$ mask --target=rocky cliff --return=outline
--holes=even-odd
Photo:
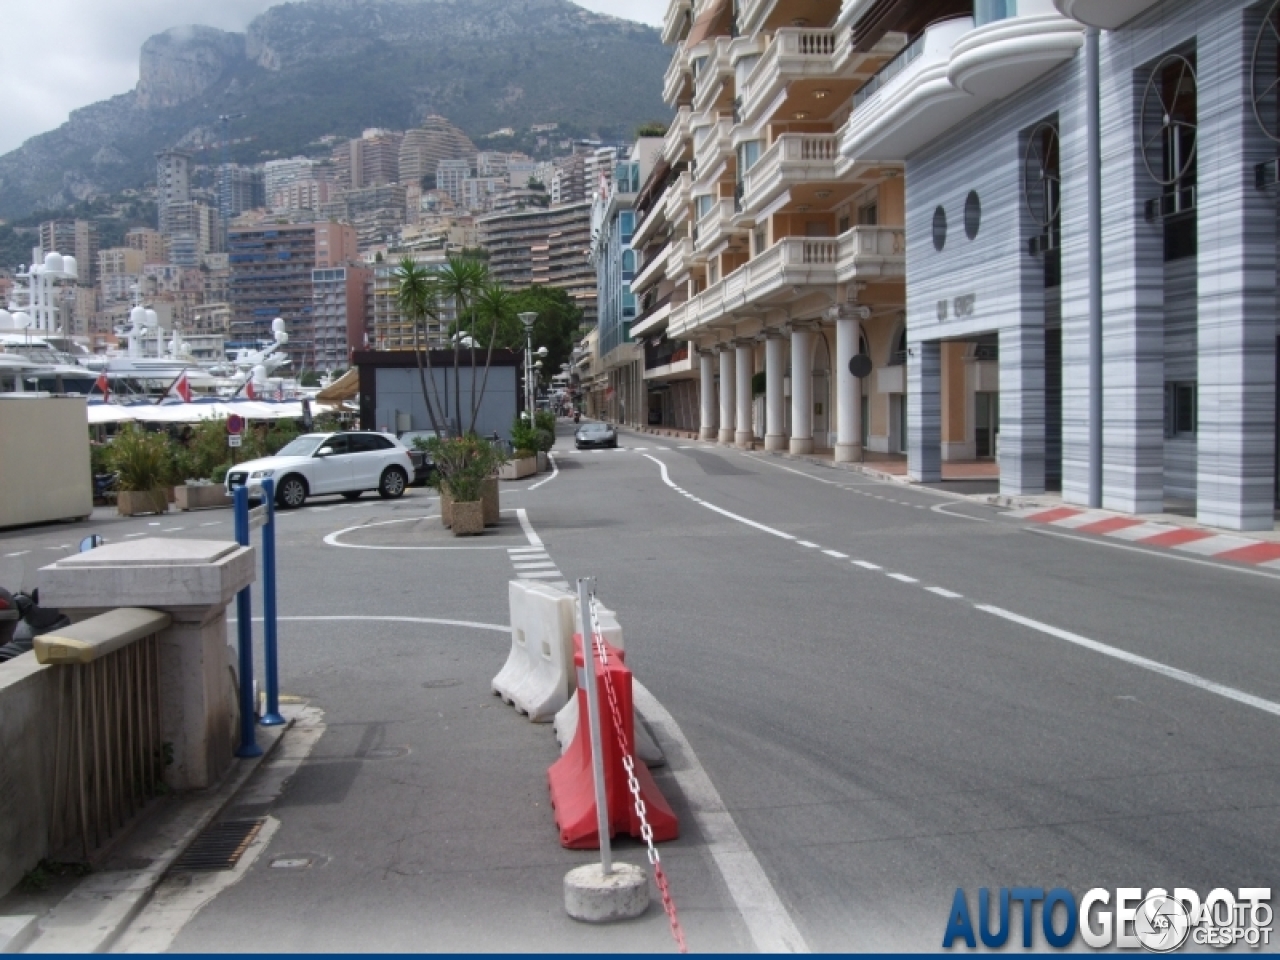
[[[301,152],[324,135],[353,136],[371,125],[407,129],[433,113],[446,116],[474,138],[501,127],[556,122],[603,135],[626,136],[640,122],[669,115],[659,96],[669,56],[652,28],[588,12],[567,0],[306,0],[270,8],[239,35],[201,26],[175,28],[148,39],[141,52],[139,83],[134,90],[74,112],[67,123],[0,158],[0,217],[13,218],[41,209],[54,209],[90,195],[143,185],[154,178],[154,152],[167,146],[209,147],[218,139],[217,116],[244,113],[235,123],[235,161],[250,162]]]

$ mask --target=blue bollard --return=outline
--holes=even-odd
[[[265,726],[283,725],[285,721],[279,711],[279,695],[277,649],[277,613],[274,481],[269,478],[263,481],[262,487],[264,504],[267,510],[267,523],[262,527],[264,631],[264,663],[266,698],[265,715],[258,721]]]
[[[237,593],[237,625],[240,680],[241,741],[235,756],[246,758],[261,756],[263,751],[256,741],[256,730],[253,697],[253,677],[251,587],[247,586]],[[234,490],[235,533],[237,542],[243,546],[249,546],[250,542],[247,484]]]

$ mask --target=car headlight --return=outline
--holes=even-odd
[[[271,478],[274,474],[274,470],[272,469],[253,471],[250,475],[250,479]]]

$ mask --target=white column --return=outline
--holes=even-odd
[[[700,402],[701,410],[699,439],[704,440],[715,440],[717,428],[716,410],[715,362],[712,353],[704,352],[699,356],[701,377],[700,390]]]
[[[720,419],[719,442],[726,444],[733,444],[735,437],[735,408],[734,395],[736,379],[735,374],[735,355],[732,346],[719,347],[720,371]]]
[[[792,434],[790,442],[790,452],[794,454],[810,454],[813,450],[812,424],[813,420],[812,375],[812,333],[807,329],[793,328],[791,335]]]
[[[754,371],[754,345],[750,342],[739,342],[736,347],[736,421],[735,446],[746,449],[752,449],[754,445],[754,435],[752,429],[752,379]]]
[[[850,373],[849,364],[858,351],[860,324],[857,313],[861,308],[853,307],[848,315],[841,314],[836,321],[836,364],[833,373],[837,387],[837,440],[834,452],[835,462],[858,462],[861,458],[861,381]]]
[[[766,424],[765,447],[766,451],[781,451],[787,449],[788,442],[785,432],[785,399],[784,395],[785,359],[786,343],[780,334],[771,333],[766,340],[765,346],[766,400]]]

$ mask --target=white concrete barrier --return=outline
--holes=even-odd
[[[549,722],[570,698],[574,689],[572,640],[575,620],[574,597],[565,591],[536,581],[512,580],[508,586],[512,634],[512,645],[507,662],[491,684],[496,693],[534,722]]]

